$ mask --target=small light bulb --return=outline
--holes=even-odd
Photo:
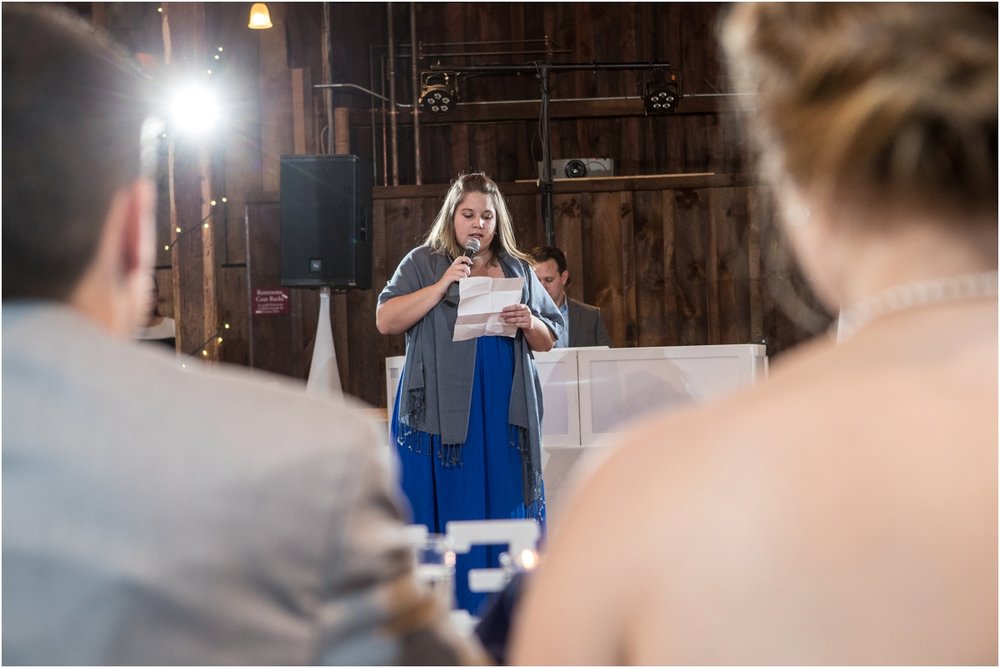
[[[214,207],[217,203],[217,201],[213,199],[213,200],[210,201],[210,205]]]
[[[209,223],[207,222],[206,221],[203,225],[204,230],[209,228]]]
[[[216,60],[220,60],[220,57],[217,53],[215,56],[214,54],[214,59]]]
[[[526,570],[533,570],[537,564],[537,556],[536,552],[530,549],[524,549],[521,554],[521,565]]]
[[[177,233],[181,233],[182,232],[182,228],[178,226],[178,227],[175,228],[175,230]]]
[[[224,47],[220,46],[216,48],[219,52],[223,52],[223,48]]]
[[[224,203],[228,202],[228,198],[225,196],[222,197],[222,202]]]
[[[211,75],[213,73],[212,69],[207,69],[206,71],[208,75]]]
[[[163,8],[164,7],[160,6],[156,8],[158,13],[162,13],[163,12]]]
[[[230,328],[230,324],[228,323],[224,323],[224,328],[228,330]]]
[[[218,344],[221,344],[223,341],[223,339],[220,335],[216,340]]]
[[[201,353],[203,357],[207,357],[208,355],[208,351],[204,349],[201,352]]]

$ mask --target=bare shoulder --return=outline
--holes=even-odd
[[[893,346],[867,345],[836,347],[820,341],[786,357],[766,383],[708,405],[645,420],[619,437],[610,455],[584,479],[552,547],[560,565],[575,561],[576,577],[606,578],[590,591],[619,632],[600,658],[618,663],[872,662],[872,657],[908,664],[928,655],[950,664],[960,655],[995,661],[996,633],[997,439],[996,336],[929,351],[921,341]],[[893,633],[870,633],[888,619],[895,619]],[[895,632],[920,640],[892,644]],[[954,633],[954,611],[964,620],[961,634]],[[913,612],[917,581],[922,604]],[[613,632],[603,627],[589,637]]]
[[[861,506],[885,502],[884,483],[893,478],[898,503],[917,503],[927,489],[943,485],[959,489],[970,483],[977,489],[996,488],[997,368],[996,343],[982,338],[969,345],[936,350],[914,343],[912,351],[865,347],[844,350],[820,342],[788,356],[768,381],[716,403],[650,419],[620,437],[614,453],[596,475],[588,494],[614,496],[626,493],[636,500],[632,521],[661,527],[667,522],[705,521],[710,514],[728,513],[742,521],[775,523],[785,517],[793,521],[806,508],[837,517],[847,498]],[[655,544],[665,533],[649,531],[641,539]]]
[[[703,475],[716,478],[735,465],[746,479],[751,472],[795,465],[804,452],[815,458],[823,453],[845,458],[883,448],[898,454],[898,448],[920,448],[923,443],[950,441],[959,435],[966,444],[995,444],[997,421],[997,342],[993,335],[972,337],[960,345],[935,347],[918,340],[894,347],[880,345],[840,348],[821,340],[783,357],[768,381],[715,402],[672,413],[654,416],[636,425],[616,439],[615,448],[595,482],[628,486],[634,490],[638,480],[656,480],[661,494],[671,494],[662,482],[676,475],[688,480]],[[942,451],[954,454],[954,445]],[[886,439],[889,430],[896,438]]]

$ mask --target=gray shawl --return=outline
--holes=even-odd
[[[405,333],[406,351],[399,401],[399,421],[414,430],[440,435],[443,444],[461,446],[467,436],[476,348],[476,340],[452,341],[459,297],[458,283],[453,283],[444,299]],[[520,330],[514,339],[515,357],[514,377],[508,413],[508,424],[521,428],[522,440],[520,444],[526,505],[541,498],[541,420],[543,412],[541,386],[532,353]],[[401,262],[378,298],[379,305],[395,297],[411,293],[437,282],[454,260],[435,252],[425,245],[411,251]],[[527,263],[502,252],[495,255],[506,276],[525,278],[521,301],[557,336],[564,326],[563,317]]]

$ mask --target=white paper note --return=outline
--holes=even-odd
[[[524,281],[523,277],[507,278],[471,277],[459,281],[460,298],[453,340],[458,341],[466,340],[485,335],[498,335],[515,337],[517,327],[505,324],[500,317],[500,312],[504,307],[520,303]]]

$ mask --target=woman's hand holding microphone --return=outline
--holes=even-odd
[[[463,255],[458,257],[448,268],[438,282],[438,284],[441,289],[442,294],[446,294],[451,284],[459,281],[470,276],[473,262],[471,258]]]

